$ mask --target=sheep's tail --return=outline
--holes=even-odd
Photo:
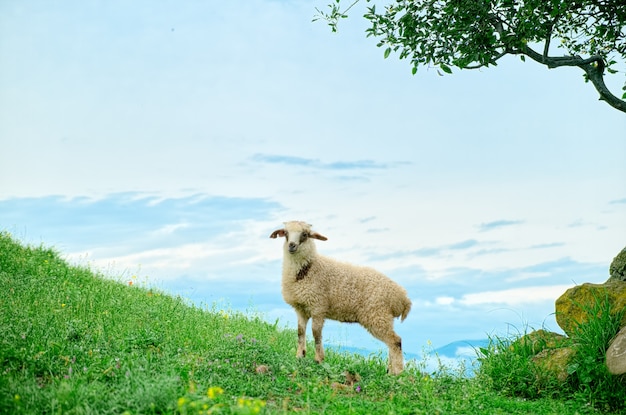
[[[402,299],[398,304],[397,303],[398,307],[396,310],[393,310],[397,312],[394,315],[401,318],[401,322],[405,320],[409,313],[411,309],[412,304],[409,298],[405,296]]]

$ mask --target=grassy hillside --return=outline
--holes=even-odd
[[[80,267],[70,266],[52,248],[23,246],[6,233],[0,233],[0,393],[0,413],[57,414],[110,414],[282,413],[467,414],[572,414],[594,413],[593,409],[582,401],[545,399],[527,400],[507,397],[491,389],[482,378],[466,379],[449,373],[425,374],[414,366],[398,377],[387,376],[385,360],[375,356],[368,358],[329,351],[324,365],[315,364],[311,356],[301,360],[295,358],[296,333],[290,330],[281,330],[253,315],[242,315],[225,310],[207,310],[192,306],[185,301],[151,289],[114,281]]]

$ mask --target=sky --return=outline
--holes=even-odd
[[[597,99],[597,93],[576,68],[549,69],[511,56],[496,67],[441,76],[435,68],[420,68],[413,77],[409,63],[392,55],[386,60],[375,39],[365,37],[364,5],[357,5],[334,34],[324,22],[312,22],[316,7],[324,8],[327,2],[276,0],[217,1],[67,1],[2,0],[0,11],[0,227],[25,243],[53,246],[72,263],[89,266],[123,282],[131,281],[182,296],[194,304],[256,313],[295,329],[295,315],[280,294],[282,242],[268,237],[287,220],[305,220],[329,240],[316,242],[319,253],[378,269],[405,287],[414,305],[407,320],[395,323],[406,352],[419,354],[427,344],[437,348],[455,341],[518,333],[541,327],[560,332],[554,318],[554,301],[569,287],[587,282],[602,283],[607,279],[610,261],[626,244],[626,116]],[[375,350],[385,347],[358,326],[328,322],[324,333],[326,343]],[[624,73],[607,83],[620,92]]]

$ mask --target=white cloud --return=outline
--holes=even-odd
[[[435,301],[435,304],[444,306],[453,304],[455,300],[453,297],[449,297],[445,296],[443,297],[437,297]]]
[[[475,357],[476,355],[476,350],[475,348],[470,346],[465,346],[467,347],[458,347],[455,353],[456,356],[461,357]]]
[[[506,279],[507,283],[511,283],[528,280],[532,279],[536,279],[549,278],[551,274],[549,271],[537,271],[533,272],[520,272],[513,276]]]
[[[165,225],[154,231],[153,232],[154,235],[157,236],[169,235],[174,233],[178,230],[187,228],[191,225],[188,223],[178,223],[176,224],[171,224]]]
[[[569,285],[539,286],[523,287],[497,291],[486,291],[468,294],[463,295],[459,303],[466,306],[474,306],[487,304],[516,306],[527,305],[549,301],[554,301],[569,288],[573,287],[573,283]]]

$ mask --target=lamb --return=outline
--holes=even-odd
[[[320,364],[325,357],[322,342],[322,331],[325,319],[330,319],[342,322],[359,323],[376,338],[384,342],[389,348],[388,372],[395,375],[403,371],[403,359],[401,339],[394,331],[394,318],[400,317],[403,322],[411,309],[411,302],[405,289],[381,273],[371,268],[344,263],[318,254],[313,239],[327,241],[326,237],[311,230],[312,225],[298,221],[284,222],[284,227],[273,232],[269,238],[286,237],[283,249],[282,294],[285,301],[295,309],[298,322],[298,341],[296,355],[299,359],[306,355],[306,343],[305,334],[308,321],[312,318],[312,329],[315,345],[315,360]]]

